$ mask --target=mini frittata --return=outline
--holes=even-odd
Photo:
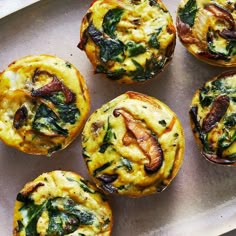
[[[27,56],[17,60],[10,64],[0,75],[0,137],[6,144],[26,153],[41,155],[50,155],[55,152],[64,148],[71,143],[78,134],[84,123],[90,108],[90,100],[88,90],[84,78],[72,64],[57,57],[48,55],[38,55],[34,56]]]
[[[74,236],[108,236],[111,234],[112,226],[112,212],[106,197],[94,186],[77,174],[72,172],[55,170],[57,171],[54,171],[42,174],[32,181],[26,184],[18,194],[16,199],[14,211],[14,225],[13,236],[34,236],[38,235],[43,236],[63,236],[67,235]]]
[[[139,93],[130,91],[115,98],[95,111],[86,122],[82,135],[83,156],[90,174],[99,188],[103,190],[108,194],[116,194],[125,195],[133,197],[140,197],[162,191],[167,187],[176,175],[182,163],[184,150],[184,136],[182,127],[179,120],[173,111],[166,105],[155,98]]]
[[[142,82],[149,80],[162,71],[167,64],[172,58],[176,42],[176,31],[170,13],[160,0],[96,0],[89,8],[81,23],[80,39],[79,48],[85,51],[94,68],[95,73],[101,73],[106,75],[106,77],[119,83],[124,83],[128,84]]]
[[[193,97],[190,112],[191,124],[195,138],[200,146],[204,157],[208,160],[215,163],[227,165],[236,166],[236,70],[232,71],[228,71],[218,76],[207,82],[197,91]]]
[[[182,0],[179,5],[177,13],[177,29],[178,35],[185,48],[197,58],[207,63],[218,66],[232,67],[236,67],[236,4],[235,0]]]

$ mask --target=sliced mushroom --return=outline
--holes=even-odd
[[[182,42],[185,43],[194,44],[192,43],[197,43],[197,39],[192,35],[192,30],[190,26],[181,21],[179,17],[177,17],[177,22],[176,20],[177,27],[179,34],[179,36]]]
[[[96,178],[100,180],[105,184],[106,184],[114,182],[118,177],[118,175],[116,174],[110,175],[106,174],[102,174],[100,175]]]
[[[229,23],[231,29],[235,29],[235,21],[233,17],[230,12],[229,12],[225,9],[213,3],[211,4],[207,4],[205,7],[206,11],[207,10],[217,17],[223,20],[224,20]]]
[[[27,119],[28,115],[28,111],[25,105],[21,106],[15,113],[13,123],[14,128],[18,129],[22,127],[24,123]]]
[[[64,102],[69,103],[70,103],[74,101],[75,99],[75,95],[74,93],[70,91],[70,89],[65,86],[56,76],[46,71],[36,70],[34,74],[32,79],[34,83],[36,76],[43,74],[45,74],[53,78],[51,82],[40,88],[32,91],[31,94],[34,97],[40,97],[48,95],[52,93],[52,92],[56,92],[60,91],[65,95],[66,101]]]
[[[226,29],[222,30],[220,33],[219,31],[220,36],[226,39],[236,39],[236,31],[234,30],[235,31],[231,31],[229,30]]]
[[[217,97],[216,98],[213,103],[209,113],[208,113],[204,119],[202,124],[202,128],[203,132],[207,133],[208,132],[214,127],[215,127],[217,123],[224,115],[229,107],[230,101],[229,97],[226,95],[221,95]]]
[[[213,153],[212,154],[210,153],[202,152],[203,156],[210,161],[218,164],[227,165],[231,165],[235,163],[236,163],[236,160],[225,158],[219,158],[219,156]]]
[[[158,141],[155,136],[151,133],[151,131],[146,128],[140,121],[135,119],[130,113],[123,108],[117,108],[119,109],[115,109],[113,113],[115,117],[122,115],[125,121],[125,124],[129,135],[129,131],[135,138],[135,140],[142,151],[149,160],[149,164],[145,164],[144,168],[146,172],[151,173],[155,172],[162,166],[163,160],[163,152],[161,147]]]
[[[226,55],[220,54],[214,54],[207,51],[202,51],[198,53],[198,55],[206,58],[211,59],[220,60],[220,59],[224,60],[228,57]]]

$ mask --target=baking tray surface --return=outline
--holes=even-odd
[[[140,85],[119,85],[93,73],[93,69],[84,52],[80,51],[77,47],[79,40],[80,23],[91,1],[66,0],[62,1],[43,0],[5,17],[0,20],[0,71],[4,70],[9,63],[23,56],[44,53],[58,56],[72,63],[78,68],[85,78],[91,95],[91,113],[105,103],[119,95],[129,90],[140,92],[154,97],[166,103],[178,116],[184,128],[186,141],[185,160],[177,176],[171,184],[164,192],[157,194],[137,199],[116,196],[109,198],[114,214],[113,236],[152,235],[169,235],[173,236],[184,235],[219,235],[236,228],[236,169],[212,164],[201,157],[199,149],[196,144],[190,128],[188,112],[190,103],[195,90],[212,77],[226,70],[225,68],[220,68],[205,64],[197,60],[187,52],[178,39],[173,59],[164,72],[151,81]],[[9,147],[0,142],[0,235],[12,235],[13,208],[15,199],[18,192],[25,184],[44,172],[58,169],[74,171],[89,179],[81,153],[81,136],[79,136],[69,147],[50,158],[39,156],[27,155]],[[178,1],[163,0],[175,20]]]

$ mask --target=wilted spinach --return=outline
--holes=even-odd
[[[178,14],[178,15],[182,22],[185,22],[183,23],[187,24],[192,27],[194,24],[196,14],[198,10],[197,4],[196,0],[189,0],[185,5],[184,7],[179,9]]]
[[[100,65],[99,64],[96,68],[95,72],[98,73],[103,73],[107,75],[107,77],[113,80],[117,80],[121,79],[125,74],[126,76],[126,70],[123,68],[118,69],[111,72],[107,70],[104,66]]]
[[[148,60],[146,60],[146,63],[144,67],[137,62],[137,61],[133,59],[132,61],[136,68],[136,70],[129,73],[130,76],[134,76],[133,77],[132,79],[136,81],[145,81],[150,79],[154,77],[164,66],[167,60],[167,58],[165,57],[161,58],[163,59],[159,61],[153,57]]]
[[[60,120],[52,110],[44,104],[42,103],[37,110],[34,118],[32,126],[34,130],[38,131],[46,135],[56,134],[66,136],[68,135],[68,130],[63,128],[59,125]]]
[[[136,43],[132,41],[130,41],[126,44],[126,48],[128,52],[128,54],[130,57],[134,57],[145,52],[146,52],[145,44],[144,46],[143,43]]]
[[[231,115],[225,117],[224,120],[224,125],[229,128],[232,127],[236,126],[236,113],[232,113]]]
[[[92,22],[87,29],[87,32],[96,45],[98,45],[100,48],[100,57],[103,62],[106,62],[110,60],[117,61],[123,61],[124,57],[123,53],[124,51],[124,44],[120,41],[117,39],[115,39],[104,37],[103,33],[96,29]]]
[[[112,133],[112,128],[110,124],[109,120],[108,118],[106,131],[105,133],[102,144],[100,147],[99,151],[100,153],[104,153],[108,147],[109,146],[111,145],[111,141],[114,136],[113,131]]]
[[[160,44],[157,38],[160,33],[162,30],[160,27],[157,31],[152,34],[151,35],[151,36],[148,43],[150,47],[158,49],[160,48]]]
[[[124,11],[124,9],[118,8],[114,8],[116,9],[112,9],[107,12],[104,17],[102,26],[105,33],[111,37],[111,38],[115,38],[116,36],[115,32],[116,30],[117,25],[119,22]]]
[[[49,96],[46,96],[45,98],[50,101],[54,104],[59,114],[61,120],[66,123],[74,124],[80,114],[80,112],[75,103],[65,103],[65,97],[62,92],[57,92],[59,93],[54,93]]]

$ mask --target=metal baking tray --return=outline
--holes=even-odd
[[[23,56],[44,53],[58,56],[72,63],[78,68],[85,78],[90,91],[91,99],[91,113],[105,103],[128,90],[132,90],[153,96],[166,103],[179,117],[184,128],[186,141],[185,160],[177,176],[168,188],[161,193],[137,199],[118,196],[110,197],[110,203],[114,213],[114,219],[113,236],[127,236],[138,235],[142,236],[161,235],[180,236],[209,235],[220,235],[236,228],[236,169],[212,164],[203,159],[197,146],[190,128],[188,110],[193,95],[196,89],[202,86],[204,82],[227,69],[211,66],[199,61],[187,52],[178,39],[173,59],[165,71],[154,79],[143,84],[135,85],[120,85],[94,74],[92,67],[84,53],[78,49],[80,25],[82,18],[90,4],[92,0],[66,0],[62,1],[42,0],[0,19],[0,72],[10,63]],[[81,137],[79,136],[69,147],[50,158],[42,156],[27,155],[7,146],[0,141],[0,234],[5,236],[12,235],[13,208],[17,193],[26,183],[44,172],[58,169],[74,171],[89,179],[81,153]],[[165,4],[170,11],[175,22],[178,1],[163,0]]]

